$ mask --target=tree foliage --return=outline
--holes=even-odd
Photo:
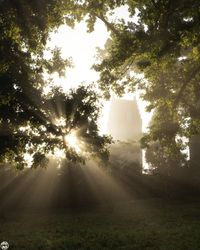
[[[43,58],[43,52],[50,32],[60,25],[64,23],[73,27],[77,21],[86,20],[89,32],[93,31],[96,20],[99,19],[104,22],[111,34],[104,51],[100,53],[99,61],[93,67],[100,73],[99,86],[108,99],[112,90],[121,96],[126,91],[142,90],[142,98],[150,104],[146,107],[148,111],[154,110],[154,119],[147,134],[142,138],[143,145],[147,146],[153,142],[158,142],[171,158],[172,152],[180,153],[183,146],[179,139],[184,137],[189,138],[193,135],[200,133],[200,66],[199,61],[200,23],[200,4],[198,0],[180,0],[176,1],[168,0],[116,0],[96,1],[82,0],[57,1],[51,0],[37,1],[15,0],[0,2],[0,104],[0,122],[1,130],[0,151],[1,159],[14,161],[20,165],[23,161],[23,154],[32,146],[36,154],[34,164],[45,160],[44,154],[53,150],[53,145],[60,145],[64,147],[64,140],[59,140],[63,135],[63,130],[51,120],[53,116],[66,120],[68,132],[74,125],[91,147],[87,147],[88,151],[99,151],[101,156],[105,154],[108,138],[98,136],[98,130],[96,123],[98,109],[94,109],[97,98],[91,89],[87,90],[83,87],[66,95],[56,90],[48,97],[42,96],[42,88],[46,83],[43,78],[43,73],[51,74],[57,71],[59,75],[63,75],[66,66],[70,66],[70,61],[62,59],[59,50],[55,49],[52,53],[52,59],[48,61]],[[128,6],[129,20],[123,19],[111,21],[110,17],[116,8],[124,5]],[[67,147],[65,147],[68,159],[73,159],[73,155]],[[60,114],[56,107],[60,101],[63,110]],[[21,131],[21,128],[25,128],[29,126],[29,130]],[[181,159],[177,155],[176,159]]]
[[[0,6],[0,110],[0,161],[14,164],[18,169],[22,169],[27,165],[24,155],[28,154],[33,158],[32,167],[43,166],[46,162],[46,155],[54,152],[56,148],[65,150],[66,158],[72,161],[84,159],[77,152],[66,143],[64,136],[70,133],[72,129],[76,131],[80,140],[84,141],[85,151],[97,156],[107,157],[107,153],[106,144],[109,143],[109,139],[98,135],[97,121],[99,110],[98,96],[92,89],[81,86],[77,91],[73,90],[66,94],[62,93],[61,90],[55,89],[47,96],[43,96],[43,88],[47,83],[44,79],[44,73],[51,74],[56,72],[61,76],[63,75],[67,66],[70,66],[70,61],[62,59],[61,54],[58,48],[54,49],[50,60],[45,60],[43,54],[46,44],[50,32],[54,30],[62,24],[66,23],[73,26],[75,18],[70,15],[70,11],[74,5],[72,5],[72,1],[56,1],[52,0],[36,1],[17,0],[13,1],[1,1]],[[65,120],[65,128],[54,122],[56,118]]]
[[[142,141],[144,146],[148,146],[152,141],[159,142],[165,152],[171,152],[167,155],[172,158],[172,152],[177,152],[179,155],[184,144],[180,145],[180,139],[184,137],[189,138],[194,135],[200,133],[200,86],[199,82],[200,76],[200,66],[199,62],[200,48],[200,3],[196,0],[167,1],[159,0],[146,0],[138,1],[129,0],[125,1],[106,1],[99,18],[102,20],[111,32],[111,37],[107,44],[103,53],[101,53],[100,62],[95,64],[94,67],[100,74],[99,86],[104,91],[105,96],[109,98],[111,90],[121,96],[125,91],[132,91],[136,89],[142,90],[142,98],[150,104],[147,107],[147,111],[154,110],[155,114],[153,123],[150,127],[149,132],[144,137]],[[117,6],[121,6],[126,3],[131,20],[130,18],[128,23],[126,19],[118,20],[113,23],[109,22],[101,16],[105,17],[109,11]],[[99,8],[97,4],[92,12],[94,17],[98,17]],[[102,1],[97,1],[99,5],[103,4]],[[181,165],[180,161],[176,163]]]

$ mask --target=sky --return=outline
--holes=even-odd
[[[83,83],[87,84],[98,81],[99,74],[90,68],[95,63],[96,53],[96,48],[99,47],[103,49],[106,42],[109,37],[109,33],[107,29],[102,21],[98,20],[95,25],[94,33],[87,33],[87,28],[85,22],[82,22],[76,25],[74,29],[72,29],[66,25],[62,25],[57,31],[51,34],[50,38],[51,38],[46,47],[52,48],[56,46],[61,48],[62,56],[63,58],[67,58],[71,57],[73,64],[73,68],[67,69],[65,77],[60,78],[55,74],[53,78],[55,84],[62,86],[65,91],[71,88],[76,88],[79,84]],[[139,93],[130,94],[130,93],[123,96],[122,98],[131,100],[136,97],[141,115],[143,124],[143,130],[145,132],[152,114],[145,112],[145,104],[139,97]],[[107,122],[109,113],[110,105],[110,101],[103,101],[103,109],[99,121],[100,133],[103,134],[107,132]],[[124,17],[128,21],[128,12],[126,7],[122,7],[117,9],[114,16],[111,18],[115,19]],[[137,21],[137,15],[131,20]],[[48,51],[45,56],[48,57]],[[113,95],[111,99],[116,97]]]

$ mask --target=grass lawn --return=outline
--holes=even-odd
[[[43,213],[45,212],[23,212],[21,215],[13,213],[6,213],[0,217],[0,242],[4,240],[9,242],[10,249],[23,250],[21,249],[31,250],[48,249],[57,250],[61,249],[68,250],[89,249],[93,250],[114,249],[122,249],[127,250],[136,249],[140,250],[147,249],[178,250],[200,250],[200,201],[180,202],[169,202],[156,199],[150,200],[138,200],[120,203],[110,206],[90,211],[62,211]]]

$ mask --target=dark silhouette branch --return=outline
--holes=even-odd
[[[174,107],[175,109],[180,101],[182,95],[188,85],[195,76],[199,73],[200,69],[200,65],[197,65],[199,66],[195,68],[183,84],[179,91],[177,96],[174,102]]]

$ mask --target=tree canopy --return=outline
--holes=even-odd
[[[89,13],[95,18],[100,18],[105,24],[111,32],[111,37],[105,46],[105,50],[100,53],[100,62],[95,64],[94,67],[100,74],[99,86],[104,91],[105,97],[109,98],[111,90],[120,95],[127,91],[141,90],[142,94],[142,98],[149,103],[147,107],[147,111],[154,111],[154,117],[148,133],[143,137],[142,142],[143,146],[148,146],[153,142],[158,142],[170,158],[174,154],[177,161],[181,166],[180,155],[184,146],[184,142],[183,138],[189,138],[196,134],[200,134],[200,86],[199,82],[200,76],[199,54],[200,32],[200,4],[198,0],[182,1],[174,1],[150,0],[136,1],[129,0],[125,1],[97,1],[99,4],[90,3],[95,10]],[[105,19],[107,11],[123,4],[128,7],[129,18],[127,22],[126,18],[111,22]]]
[[[67,158],[70,161],[83,160],[87,154],[100,157],[106,158],[108,154],[106,146],[110,141],[106,136],[99,136],[97,122],[100,107],[97,95],[90,85],[90,87],[81,86],[76,90],[71,90],[68,94],[64,93],[59,89],[54,88],[46,97],[43,92],[44,86],[49,83],[44,79],[44,74],[51,74],[57,71],[59,75],[63,75],[66,67],[71,66],[70,60],[63,60],[60,51],[57,47],[51,52],[52,56],[50,60],[45,60],[43,55],[50,31],[54,30],[62,24],[67,23],[73,26],[73,18],[69,19],[65,14],[70,6],[70,1],[35,1],[17,0],[15,1],[1,1],[0,4],[0,107],[0,159],[2,163],[10,163],[22,170],[27,164],[24,155],[29,154],[32,159],[31,167],[44,166],[46,162],[46,154],[55,154],[55,149],[64,150]],[[84,152],[79,153],[70,146],[65,137],[73,131],[78,138],[80,144],[84,144]]]
[[[200,66],[199,62],[200,22],[200,4],[198,0],[180,0],[176,1],[168,0],[111,0],[57,1],[51,0],[37,1],[15,0],[15,1],[0,1],[0,100],[0,154],[3,161],[13,161],[19,164],[23,163],[23,154],[32,147],[38,158],[43,159],[45,153],[53,151],[53,144],[65,148],[67,157],[71,160],[75,156],[59,137],[63,137],[63,129],[51,121],[53,116],[64,118],[67,132],[74,126],[87,143],[89,151],[99,151],[101,156],[107,154],[106,145],[110,139],[98,135],[98,128],[96,124],[99,109],[93,108],[98,98],[92,89],[87,89],[82,86],[77,91],[73,91],[66,95],[55,89],[47,98],[42,93],[42,89],[46,83],[42,74],[57,72],[62,75],[66,66],[70,66],[70,61],[62,59],[59,49],[52,50],[52,59],[48,61],[44,59],[43,52],[50,32],[62,24],[73,26],[77,21],[86,20],[89,32],[93,32],[95,21],[99,19],[104,22],[111,34],[104,51],[100,51],[99,61],[92,67],[100,73],[99,87],[108,99],[112,90],[121,96],[125,91],[141,90],[143,100],[148,101],[147,111],[154,110],[154,117],[149,130],[142,140],[143,146],[148,146],[153,142],[159,142],[165,151],[180,154],[184,144],[182,138],[187,138],[200,133]],[[117,8],[126,5],[128,9],[129,19],[123,18],[119,20],[111,21],[112,12]],[[63,110],[60,115],[57,106],[59,102]],[[32,132],[25,130],[28,125]],[[180,159],[179,155],[174,157]]]

